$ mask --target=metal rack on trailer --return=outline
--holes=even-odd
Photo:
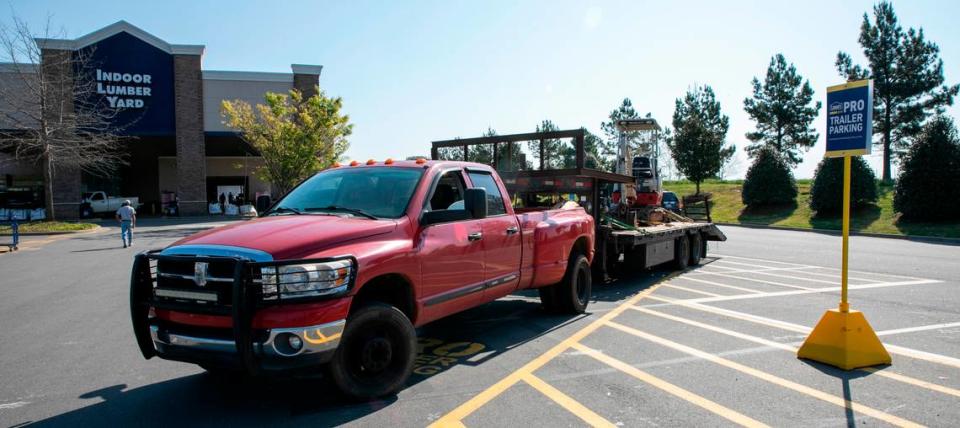
[[[453,160],[486,163],[495,168],[503,179],[518,214],[553,205],[565,199],[577,202],[596,219],[595,259],[593,264],[594,276],[605,280],[614,268],[644,269],[673,261],[681,268],[691,264],[697,264],[706,252],[706,241],[725,241],[726,237],[714,224],[708,221],[679,221],[639,227],[625,216],[618,216],[618,211],[631,212],[615,208],[611,198],[614,185],[622,185],[636,182],[633,176],[608,172],[589,167],[585,149],[585,129],[565,130],[436,141],[432,142],[431,157],[435,160]],[[522,149],[524,142],[532,150],[539,164],[528,162]],[[570,139],[573,147],[564,147],[563,139]]]

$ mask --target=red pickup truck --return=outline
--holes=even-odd
[[[329,168],[304,181],[257,219],[194,234],[162,250],[147,251],[136,256],[131,279],[131,312],[135,334],[143,356],[195,363],[211,371],[271,372],[327,366],[332,379],[347,395],[364,399],[394,394],[410,376],[416,353],[415,327],[491,301],[521,289],[539,288],[544,308],[554,312],[583,313],[590,297],[595,228],[594,219],[575,203],[563,208],[515,213],[501,179],[492,168],[478,163],[421,160],[372,162]]]

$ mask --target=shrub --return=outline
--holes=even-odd
[[[894,192],[894,207],[896,211],[901,212],[904,219],[915,220],[943,220],[960,218],[960,182],[960,143],[952,120],[946,117],[936,117],[924,129],[919,138],[908,151],[901,165],[901,172]]]
[[[742,190],[742,201],[749,208],[764,206],[786,204],[795,202],[797,191],[796,183],[789,166],[783,157],[774,148],[765,148],[757,152],[754,162],[747,171]]]
[[[843,158],[824,158],[817,167],[810,193],[810,208],[819,215],[828,214],[834,214],[842,212],[843,180]],[[861,156],[854,156],[851,160],[851,193],[850,202],[851,210],[859,209],[877,201],[878,197],[875,173]]]

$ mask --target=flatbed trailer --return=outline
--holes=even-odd
[[[607,220],[616,215],[610,211],[612,185],[633,182],[635,177],[589,168],[584,148],[585,131],[581,129],[436,141],[432,142],[431,157],[435,160],[457,160],[485,163],[497,169],[503,179],[517,212],[541,210],[566,200],[577,202],[594,217],[597,229],[594,245],[595,257],[592,266],[595,278],[605,280],[610,278],[610,274],[622,269],[640,270],[671,262],[679,268],[698,263],[706,251],[706,241],[726,241],[726,236],[711,221],[673,222],[647,226],[626,226]],[[537,166],[527,161],[517,146],[525,143],[533,149],[534,157],[539,161]],[[565,140],[571,140],[565,158],[551,158],[551,147],[555,153]]]

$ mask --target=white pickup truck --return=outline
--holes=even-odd
[[[124,200],[130,200],[132,207],[139,208],[139,201],[137,197],[123,197],[109,196],[103,191],[83,192],[81,203],[81,217],[86,218],[92,217],[95,215],[112,214],[121,206]]]

